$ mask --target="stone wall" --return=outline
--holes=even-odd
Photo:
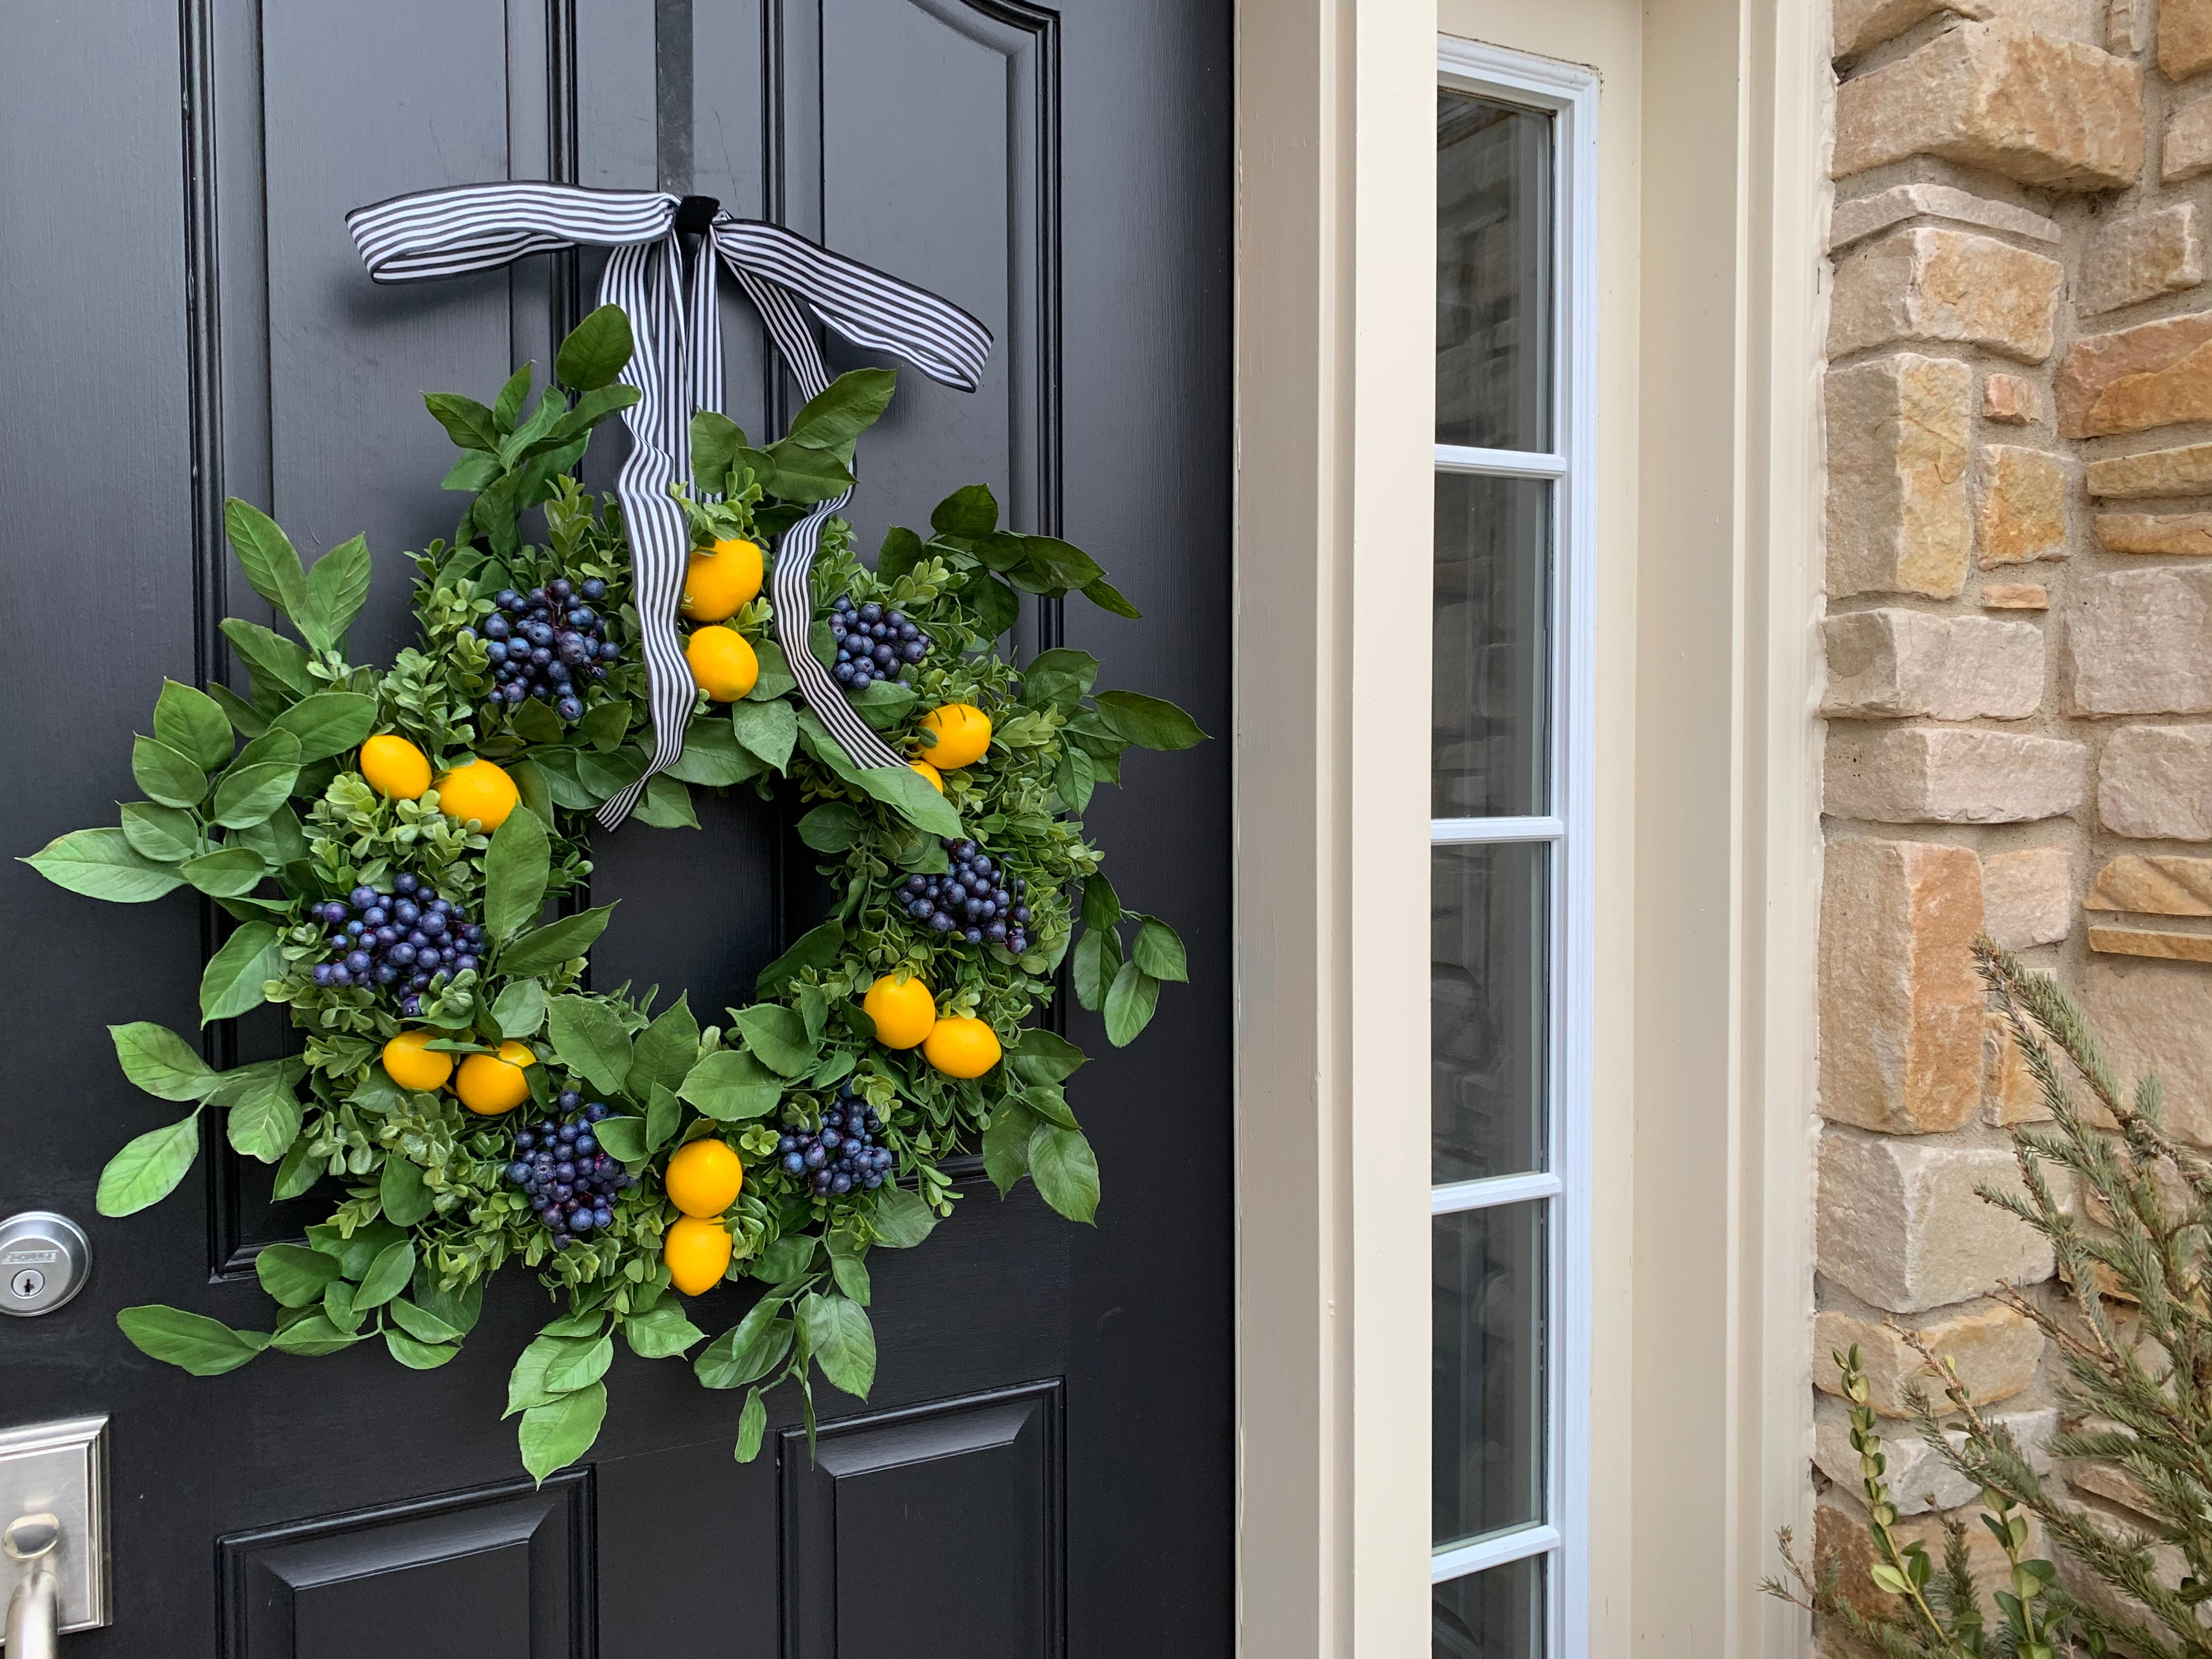
[[[1876,1408],[1900,1419],[1914,1360],[1885,1322],[1918,1328],[2030,1444],[2058,1425],[2042,1334],[1985,1293],[2002,1280],[2051,1296],[2050,1252],[1973,1192],[1978,1182],[2016,1180],[2002,1129],[2039,1112],[2033,1086],[1989,1014],[1965,947],[1983,929],[2081,992],[2125,1069],[2158,1068],[2180,1133],[2212,1146],[2212,301],[2203,246],[2212,180],[2212,1],[2087,0],[1837,0],[1832,298],[1827,381],[1826,863],[1822,915],[1815,1468],[1820,1544],[1862,1561],[1863,1512],[1830,1349],[1857,1342],[1870,1366]],[[1973,1503],[1899,1421],[1890,1439],[1891,1479],[1908,1528],[1935,1537],[1935,1512]],[[2124,1523],[2126,1486],[2089,1473],[2076,1490]]]

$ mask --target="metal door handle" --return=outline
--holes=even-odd
[[[26,1567],[8,1605],[4,1630],[6,1659],[57,1659],[59,1617],[58,1584],[50,1558],[60,1543],[62,1534],[58,1518],[50,1512],[19,1516],[0,1535],[0,1553]]]

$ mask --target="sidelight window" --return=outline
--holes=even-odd
[[[1447,39],[1440,43],[1431,781],[1432,1653],[1435,1659],[1568,1659],[1583,1652],[1587,1434],[1587,1104],[1589,1083],[1590,647],[1593,478],[1595,76],[1575,67]]]

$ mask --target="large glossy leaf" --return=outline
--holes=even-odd
[[[210,811],[215,821],[228,828],[243,828],[260,823],[286,803],[297,781],[301,766],[296,757],[298,739],[289,732],[273,729],[244,751],[217,783]],[[257,746],[271,745],[270,759],[255,753]],[[295,750],[294,758],[283,757],[284,750]]]
[[[299,740],[301,762],[312,762],[349,750],[362,743],[374,730],[376,711],[376,700],[365,695],[349,692],[320,692],[303,698],[275,717],[271,726],[291,732]]]
[[[123,829],[99,829],[75,831],[59,837],[23,860],[55,884],[81,895],[117,902],[143,902],[162,896],[183,884],[184,879],[172,865],[149,859],[132,846]]]
[[[387,1153],[379,1182],[380,1203],[386,1218],[399,1226],[412,1226],[429,1215],[434,1206],[434,1195],[424,1181],[419,1166],[395,1152]]]
[[[1107,991],[1103,1008],[1106,1030],[1109,1042],[1117,1047],[1127,1046],[1152,1019],[1158,1000],[1159,981],[1133,961],[1122,963]]]
[[[548,1034],[561,1063],[586,1077],[601,1094],[618,1094],[624,1089],[632,1063],[632,1043],[619,1016],[606,1004],[576,995],[554,998],[547,1006]]]
[[[425,393],[424,401],[428,411],[438,420],[457,447],[473,451],[496,452],[504,435],[492,410],[459,393]]]
[[[251,892],[270,872],[266,860],[260,854],[245,847],[230,847],[189,859],[177,867],[194,888],[214,897],[236,897]]]
[[[847,1393],[865,1400],[872,1385],[876,1366],[876,1349],[872,1327],[864,1309],[847,1296],[810,1293],[801,1304],[800,1313],[812,1358],[832,1383]]]
[[[659,1015],[635,1039],[634,1056],[625,1085],[627,1093],[637,1099],[649,1099],[655,1084],[674,1090],[683,1084],[698,1058],[701,1036],[698,1023],[688,1007],[688,996],[680,996],[676,1003]]]
[[[584,955],[606,927],[612,906],[599,907],[564,917],[520,937],[503,950],[497,966],[501,973],[512,975],[538,975]]]
[[[301,625],[303,634],[319,650],[337,650],[367,599],[371,574],[371,556],[364,536],[357,535],[324,553],[307,575],[310,614]]]
[[[693,416],[690,425],[690,443],[693,477],[699,489],[711,495],[727,493],[730,471],[739,453],[748,447],[745,434],[725,416],[714,411],[702,411]]]
[[[126,1077],[138,1088],[160,1098],[179,1102],[203,1100],[218,1086],[221,1078],[185,1040],[169,1029],[151,1022],[137,1022],[108,1027],[118,1060]]]
[[[668,1298],[643,1313],[631,1316],[623,1321],[622,1329],[629,1346],[640,1358],[656,1358],[678,1355],[705,1338],[705,1333],[690,1322],[676,1299]]]
[[[938,1218],[918,1192],[888,1183],[878,1190],[877,1202],[869,1217],[876,1230],[878,1243],[889,1249],[910,1249],[924,1242],[937,1224]]]
[[[908,767],[866,768],[859,773],[859,781],[870,795],[890,806],[916,828],[945,839],[957,839],[963,834],[957,812],[936,788]]]
[[[370,1310],[383,1304],[405,1290],[415,1271],[416,1257],[413,1244],[403,1237],[381,1249],[370,1265],[353,1300],[356,1310]]]
[[[580,392],[611,385],[629,362],[635,348],[630,322],[619,306],[602,305],[587,315],[562,343],[556,359],[555,374],[561,384]]]
[[[812,449],[848,452],[858,436],[880,417],[896,390],[896,373],[880,368],[866,368],[843,373],[800,409],[793,418],[787,434],[787,441]]]
[[[308,655],[302,647],[259,625],[236,617],[224,619],[220,629],[253,674],[256,706],[267,708],[288,703],[318,690],[308,672]]]
[[[143,1353],[202,1376],[219,1376],[244,1365],[268,1346],[271,1339],[264,1333],[234,1330],[210,1318],[173,1308],[152,1304],[118,1310],[116,1321],[128,1340]]]
[[[986,484],[965,485],[939,502],[931,514],[932,528],[939,534],[974,538],[988,535],[996,527],[1000,511],[993,493]]]
[[[200,987],[200,1003],[204,1024],[244,1014],[265,1001],[265,982],[282,976],[284,967],[278,928],[266,921],[249,921],[236,929],[207,963]]]
[[[768,1375],[787,1355],[793,1337],[792,1323],[781,1317],[786,1304],[781,1296],[766,1296],[755,1304],[738,1324],[716,1339],[694,1359],[694,1373],[707,1389],[725,1389],[743,1387]]]
[[[1031,1135],[1028,1152],[1029,1170],[1038,1189],[1052,1207],[1070,1219],[1086,1224],[1092,1223],[1099,1197],[1098,1170],[1091,1147],[1080,1132],[1040,1121]]]
[[[808,931],[763,969],[757,979],[756,994],[763,998],[779,995],[792,979],[805,968],[826,969],[836,961],[846,936],[843,924],[834,917]]]
[[[255,1268],[263,1290],[286,1308],[307,1307],[320,1302],[328,1285],[341,1275],[340,1265],[334,1258],[307,1247],[287,1243],[265,1245],[256,1254]]]
[[[401,1330],[386,1328],[384,1334],[387,1349],[394,1359],[410,1369],[425,1370],[438,1368],[458,1358],[459,1346],[423,1342]]]
[[[732,1012],[733,1023],[747,1045],[765,1066],[786,1077],[796,1077],[812,1069],[819,1048],[819,1038],[810,1036],[800,1016],[793,1010],[774,1004],[762,1004]]]
[[[197,821],[190,811],[147,802],[133,802],[123,805],[120,811],[121,830],[131,848],[143,857],[160,863],[178,864],[204,848]]]
[[[694,722],[688,730],[684,752],[665,775],[689,784],[704,787],[727,787],[758,775],[763,766],[758,757],[739,745],[731,721],[710,715]]]
[[[150,1206],[172,1193],[197,1158],[199,1145],[198,1111],[185,1119],[134,1138],[113,1156],[100,1175],[94,1204],[99,1214],[110,1217],[128,1216]]]
[[[311,610],[306,573],[296,551],[285,533],[267,514],[234,496],[225,502],[225,524],[229,542],[252,588],[302,629]]]
[[[140,737],[134,740],[131,759],[132,774],[142,791],[155,802],[177,808],[192,807],[205,797],[209,787],[206,772],[188,756],[156,738]]]
[[[544,1389],[557,1395],[588,1386],[604,1376],[611,1363],[614,1350],[611,1334],[603,1334],[595,1339],[574,1340],[548,1364],[544,1375]]]
[[[509,984],[498,996],[492,1011],[492,1019],[504,1039],[522,1039],[534,1036],[544,1023],[547,999],[542,981],[535,979],[523,979]]]
[[[1132,744],[1154,750],[1177,750],[1192,747],[1207,738],[1188,714],[1170,702],[1133,692],[1114,690],[1099,693],[1094,702],[1115,732]]]
[[[765,702],[741,701],[731,704],[731,720],[738,742],[766,764],[781,771],[786,769],[798,734],[794,711],[789,703],[780,700]]]
[[[603,1382],[592,1382],[589,1387],[563,1395],[548,1404],[532,1407],[523,1413],[518,1436],[522,1462],[534,1480],[541,1483],[546,1476],[580,1458],[594,1443],[606,1411],[606,1391]]]
[[[166,679],[154,711],[154,735],[159,741],[180,752],[204,769],[212,770],[228,763],[234,744],[231,725],[221,705],[204,691]]]
[[[751,1054],[739,1049],[721,1049],[703,1057],[684,1080],[677,1093],[708,1116],[724,1123],[753,1120],[772,1113],[781,1100],[784,1085]]]
[[[550,871],[550,842],[544,825],[532,811],[512,811],[493,836],[484,856],[486,923],[495,939],[503,941],[512,938],[535,919],[543,907]]]

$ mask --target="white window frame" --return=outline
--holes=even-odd
[[[1437,71],[1440,86],[1552,113],[1554,118],[1553,329],[1553,453],[1435,446],[1437,472],[1553,479],[1550,770],[1553,817],[1431,820],[1431,845],[1512,842],[1549,845],[1551,1063],[1547,1069],[1547,1170],[1432,1187],[1432,1216],[1538,1199],[1548,1203],[1546,1499],[1543,1520],[1431,1553],[1431,1584],[1540,1554],[1551,1557],[1547,1583],[1547,1659],[1583,1659],[1589,1650],[1591,1261],[1590,1257],[1591,1077],[1594,1044],[1595,702],[1597,307],[1597,74],[1581,66],[1439,35]]]

